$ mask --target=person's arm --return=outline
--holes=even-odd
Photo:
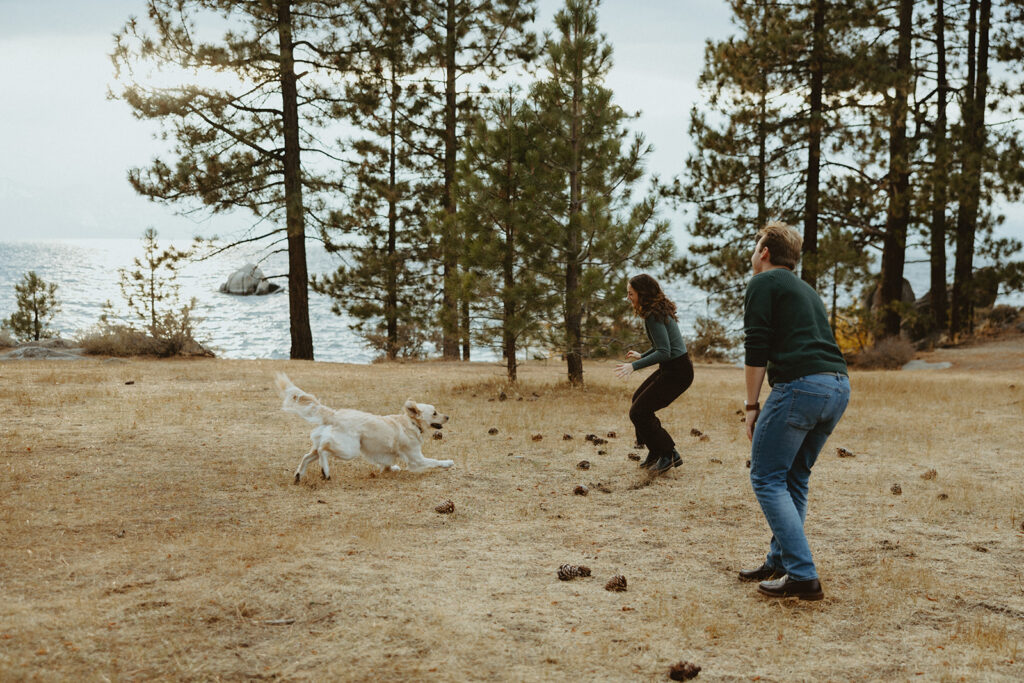
[[[759,397],[767,367],[744,365],[746,390],[745,407],[745,420],[748,439],[752,440],[754,427],[760,412]]]
[[[647,329],[653,345],[651,350],[632,363],[633,370],[638,370],[652,365],[670,360],[670,341],[667,326],[662,322],[650,319],[646,323]]]
[[[771,347],[772,327],[772,294],[767,279],[754,277],[748,285],[744,301],[744,317],[745,385],[746,389],[745,404],[752,408],[744,410],[747,436],[752,440],[754,427],[760,413],[759,396],[766,373],[766,368]]]

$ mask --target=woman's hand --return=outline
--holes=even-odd
[[[632,364],[628,363],[624,363],[616,366],[614,370],[614,374],[619,378],[625,380],[633,373],[633,369]]]
[[[641,358],[641,354],[634,350],[629,350],[625,355],[626,360],[635,360]]]

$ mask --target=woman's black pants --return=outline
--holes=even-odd
[[[694,377],[693,365],[687,353],[663,363],[638,387],[633,396],[629,416],[635,428],[637,443],[645,445],[651,453],[671,452],[675,445],[673,439],[663,427],[655,413],[669,405],[690,387]]]

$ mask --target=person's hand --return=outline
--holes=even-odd
[[[632,364],[628,363],[624,363],[616,366],[614,370],[615,375],[619,378],[625,380],[633,373],[633,369]]]
[[[760,414],[760,409],[747,409],[745,413],[746,432],[749,440],[752,441],[752,438],[756,422]]]
[[[626,360],[635,360],[641,358],[641,354],[634,350],[629,350],[625,355]]]

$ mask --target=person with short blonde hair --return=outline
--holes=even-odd
[[[764,246],[768,247],[772,256],[773,265],[783,267],[793,271],[800,259],[803,239],[799,232],[782,222],[770,222],[760,229],[757,234],[758,242],[764,237]]]
[[[818,600],[824,596],[803,527],[806,515],[809,480],[812,466],[848,405],[850,390],[846,364],[831,331],[824,306],[816,291],[792,271],[800,255],[802,240],[796,229],[774,222],[759,230],[751,261],[754,274],[747,286],[744,302],[746,408],[745,412],[746,432],[751,442],[750,481],[772,534],[768,554],[760,568],[740,571],[740,580],[760,582],[758,592],[770,597]],[[762,410],[758,397],[766,374],[771,390]]]

